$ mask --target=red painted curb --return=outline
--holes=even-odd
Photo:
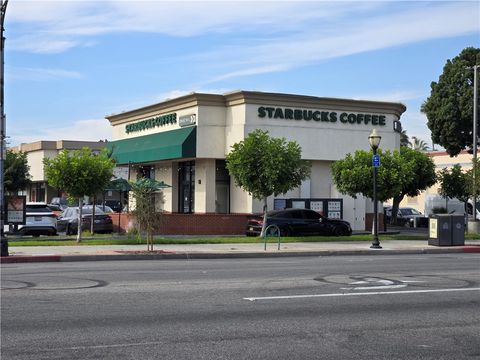
[[[464,246],[463,248],[463,252],[466,253],[480,253],[480,245],[470,245],[468,246]]]
[[[60,262],[61,258],[61,256],[57,255],[50,255],[46,256],[16,256],[0,257],[0,263],[19,263],[40,262]]]

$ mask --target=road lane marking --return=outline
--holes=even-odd
[[[406,284],[401,284],[397,285],[390,285],[372,286],[359,287],[351,288],[340,288],[343,290],[368,290],[372,289],[376,290],[389,289],[403,288],[407,286]]]
[[[319,294],[292,295],[281,296],[261,297],[249,297],[244,298],[242,299],[250,301],[273,300],[300,299],[305,298],[337,297],[348,296],[361,296],[384,295],[407,294],[449,292],[479,291],[480,291],[480,288],[452,288],[448,289],[436,289],[414,290],[384,291],[352,293],[341,293]]]

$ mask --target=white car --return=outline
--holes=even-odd
[[[12,225],[6,225],[6,233],[12,235],[31,235],[35,236],[46,235],[57,235],[57,218],[53,211],[48,207],[46,203],[31,202],[27,202],[26,207],[26,221],[25,225],[17,225],[17,229]]]

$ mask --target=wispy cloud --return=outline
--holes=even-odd
[[[291,35],[244,47],[229,47],[213,52],[196,55],[197,60],[206,62],[214,60],[224,67],[234,68],[234,71],[229,70],[207,81],[212,82],[227,78],[270,72],[282,71],[319,62],[325,60],[412,43],[441,38],[457,36],[480,31],[480,24],[478,20],[478,13],[480,5],[472,3],[441,3],[437,6],[425,7],[413,7],[403,11],[374,17],[364,17],[357,21],[346,23],[342,26],[328,24],[322,29],[317,27],[311,31]]]
[[[7,75],[14,79],[20,79],[25,80],[36,81],[56,79],[79,79],[83,77],[83,75],[77,71],[73,71],[62,69],[38,68],[31,68],[25,67],[21,68],[17,67],[10,67]]]
[[[37,127],[33,133],[31,129],[25,129],[14,127],[8,132],[9,142],[12,146],[21,143],[29,143],[42,140],[69,140],[92,141],[97,141],[107,139],[111,139],[112,133],[112,129],[108,121],[104,119],[91,119],[87,120],[81,120],[71,123],[71,125],[63,127]]]
[[[397,102],[405,102],[411,100],[418,100],[425,99],[429,95],[417,90],[398,90],[396,91],[387,92],[381,93],[368,93],[356,94],[352,95],[353,99],[363,100],[367,99],[376,101]]]

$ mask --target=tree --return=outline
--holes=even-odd
[[[409,136],[407,135],[406,130],[402,130],[400,134],[400,146],[403,147],[409,146],[410,144]]]
[[[423,152],[428,151],[428,146],[426,142],[425,141],[413,136],[412,135],[412,140],[410,141],[410,145],[413,150],[421,151]]]
[[[467,202],[471,194],[471,182],[472,178],[469,172],[463,172],[460,164],[456,164],[450,169],[445,168],[440,171],[438,175],[438,179],[440,186],[439,190],[439,194],[446,198],[456,198],[463,202]]]
[[[267,197],[272,195],[277,196],[301,185],[302,181],[309,177],[311,164],[307,161],[301,159],[302,148],[294,141],[287,142],[284,138],[274,138],[269,136],[267,131],[257,129],[251,133],[242,141],[233,145],[230,152],[226,157],[226,166],[230,174],[234,179],[236,184],[255,198],[263,202],[263,215],[264,219],[261,236],[265,236],[265,231],[267,219]]]
[[[65,150],[60,153],[57,157],[51,159],[47,158],[43,159],[45,175],[50,185],[56,188],[64,191],[71,196],[78,199],[79,213],[77,238],[77,242],[81,242],[81,233],[83,198],[85,196],[91,196],[103,190],[107,185],[112,177],[115,163],[108,155],[108,151],[104,149],[96,155],[91,149],[84,148],[81,150],[75,150],[71,151]]]
[[[29,172],[30,168],[28,164],[27,153],[23,152],[17,152],[7,149],[6,153],[6,157],[4,165],[4,184],[5,192],[12,194],[18,193],[18,191],[26,189],[27,185],[31,182]]]
[[[431,92],[430,97],[421,105],[421,111],[426,114],[428,120],[427,124],[432,133],[433,142],[438,144],[444,147],[450,156],[454,156],[467,147],[472,146],[473,112],[473,82],[474,74],[471,66],[480,64],[480,48],[467,47],[459,55],[452,60],[448,60],[438,81],[431,83]]]
[[[467,171],[468,194],[468,198],[461,200],[464,201],[468,201],[469,196],[470,197],[475,197],[475,203],[477,203],[478,197],[480,193],[480,159],[476,158],[478,159],[472,159],[472,168]]]
[[[339,192],[356,198],[359,193],[373,200],[373,180],[372,151],[357,150],[354,155],[348,153],[345,158],[334,162],[332,168],[333,181]],[[399,181],[402,177],[402,169],[399,154],[398,152],[383,151],[379,148],[378,153],[381,159],[381,165],[378,169],[377,184],[377,200],[383,202],[393,197],[401,192],[403,182]]]
[[[143,178],[135,182],[130,182],[130,191],[135,201],[135,206],[131,213],[135,217],[140,234],[144,231],[147,235],[147,251],[153,251],[153,233],[155,229],[161,221],[161,212],[156,211],[155,195],[160,194],[160,202],[164,204],[164,199],[162,191],[159,194],[159,189],[167,186],[163,183],[149,178]]]
[[[401,147],[399,152],[401,165],[401,177],[399,181],[402,185],[399,193],[393,197],[392,212],[392,222],[396,222],[399,205],[406,195],[407,196],[414,197],[419,195],[421,190],[425,190],[436,183],[435,165],[432,159],[422,151],[406,147]]]
[[[378,150],[381,160],[381,165],[378,169],[377,186],[377,199],[382,202],[393,198],[392,216],[395,220],[399,205],[405,195],[412,196],[417,196],[419,192],[435,184],[435,167],[433,161],[424,153],[402,146],[400,151],[391,152]],[[373,179],[372,152],[357,150],[353,157],[350,153],[343,159],[335,162],[332,167],[333,180],[338,190],[342,193],[354,197],[359,193],[373,200]]]

